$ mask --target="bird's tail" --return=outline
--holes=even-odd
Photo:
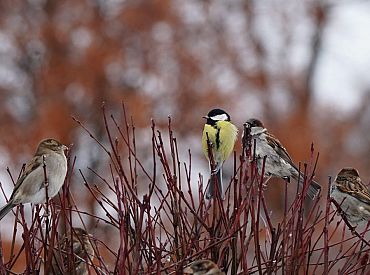
[[[0,209],[0,220],[15,206],[15,203],[14,205],[11,199],[5,206]]]
[[[215,185],[215,181],[217,181],[218,192],[219,192],[221,199],[224,199],[224,194],[222,180],[222,166],[220,169],[219,168],[215,174],[211,174],[210,181],[207,188],[206,193],[206,198],[208,199],[212,199],[214,194],[216,194]]]
[[[321,190],[321,187],[316,181],[312,180],[309,185],[307,193],[308,195],[312,200],[315,199],[316,196],[318,196]]]
[[[311,180],[308,187],[307,194],[311,200],[314,200],[316,196],[320,193],[321,189],[321,186],[316,182],[317,181]],[[302,187],[304,184],[304,177],[302,174],[299,178],[299,183]],[[309,181],[309,179],[306,180]]]

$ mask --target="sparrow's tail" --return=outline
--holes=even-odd
[[[221,166],[215,174],[211,174],[210,181],[208,185],[208,187],[206,191],[206,198],[208,199],[212,199],[214,194],[216,194],[215,185],[215,181],[217,181],[218,193],[219,191],[221,199],[224,199],[223,185],[222,182],[222,168]]]
[[[321,187],[316,181],[312,180],[309,185],[307,193],[308,195],[312,200],[315,199],[316,196],[319,195],[320,191],[321,191]]]
[[[10,213],[11,209],[16,205],[14,204],[13,203],[11,199],[5,206],[0,209],[0,221],[9,211]]]
[[[321,187],[316,181],[312,180],[313,181],[310,181],[307,192],[308,197],[309,196],[311,200],[314,200],[316,196],[320,193],[321,189]],[[299,178],[299,183],[302,187],[304,183],[304,177],[302,174]],[[307,180],[309,180],[308,178]]]
[[[312,200],[315,199],[316,196],[319,195],[320,191],[321,191],[321,187],[316,181],[312,180],[309,185],[307,193],[308,195]]]

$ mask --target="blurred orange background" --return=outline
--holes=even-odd
[[[340,11],[347,8],[355,9],[352,4],[336,5],[319,1],[235,1],[106,0],[86,1],[35,0],[22,1],[5,0],[0,2],[0,136],[1,182],[10,196],[12,186],[5,168],[10,167],[13,174],[17,175],[23,163],[29,159],[39,141],[45,137],[54,137],[66,144],[74,144],[73,153],[77,158],[76,167],[83,169],[90,167],[99,171],[105,167],[96,145],[71,117],[79,118],[101,141],[106,142],[101,107],[103,100],[109,113],[122,117],[121,103],[124,103],[138,130],[137,143],[151,144],[139,130],[149,128],[153,117],[160,129],[165,129],[170,114],[184,156],[190,147],[196,166],[192,168],[195,173],[207,171],[207,163],[200,149],[200,141],[203,124],[202,116],[216,106],[228,111],[236,125],[241,129],[243,122],[252,117],[258,117],[280,139],[296,162],[309,160],[311,142],[320,154],[316,178],[326,189],[329,174],[333,176],[344,166],[356,166],[365,182],[369,182],[370,118],[370,85],[365,78],[370,67],[357,66],[350,55],[341,55],[340,40],[335,45],[332,35],[341,35],[341,28],[356,28],[355,24],[347,26]],[[281,206],[281,200],[270,188],[267,192],[272,205]],[[89,209],[94,209],[93,200],[86,198],[87,192],[76,193]],[[334,66],[326,60],[334,52],[343,65]],[[343,78],[334,67],[345,67],[352,78]],[[82,180],[76,171],[72,186],[79,191]],[[331,97],[326,89],[337,89],[337,95]],[[340,86],[343,79],[355,85]],[[368,29],[367,21],[363,21],[363,28]],[[277,184],[276,188],[283,190],[283,184]],[[225,167],[231,171],[231,162]],[[363,45],[369,42],[364,38]],[[366,7],[359,4],[358,9]],[[239,144],[235,149],[240,152]]]

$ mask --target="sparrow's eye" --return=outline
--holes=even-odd
[[[251,126],[249,127],[263,127],[262,122],[257,119],[251,119],[246,122]]]

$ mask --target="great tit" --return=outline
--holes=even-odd
[[[220,193],[222,199],[224,199],[224,193],[222,181],[222,166],[225,160],[229,157],[233,150],[237,138],[238,128],[230,122],[230,117],[228,113],[221,109],[213,109],[204,117],[206,120],[204,127],[202,139],[202,145],[203,151],[207,159],[209,160],[207,139],[211,143],[212,149],[213,159],[215,163],[215,168],[211,171],[211,175],[216,174],[217,178],[218,186],[218,190]],[[206,198],[211,199],[215,193],[214,182],[212,175],[211,179],[206,192]]]

